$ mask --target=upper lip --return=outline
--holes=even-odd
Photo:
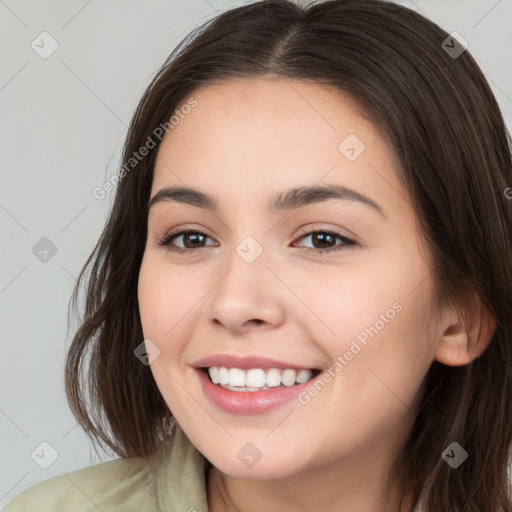
[[[311,366],[307,366],[258,356],[252,356],[244,357],[227,354],[218,354],[203,358],[193,363],[192,366],[199,368],[220,367],[246,369],[257,368],[267,369],[274,368],[285,369],[310,370],[315,368]]]

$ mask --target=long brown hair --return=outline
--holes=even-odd
[[[512,508],[507,470],[512,440],[512,215],[510,195],[512,183],[511,141],[499,108],[487,81],[469,52],[458,47],[441,28],[412,10],[383,0],[332,0],[301,6],[289,0],[267,0],[234,8],[199,26],[180,43],[157,72],[132,117],[123,153],[123,170],[116,178],[115,200],[103,233],[80,273],[70,303],[76,308],[80,287],[86,289],[84,317],[67,353],[65,381],[68,401],[75,416],[94,443],[101,442],[123,457],[150,456],[159,446],[174,420],[155,383],[150,370],[133,355],[143,338],[137,299],[138,276],[147,236],[148,205],[159,138],[155,135],[157,127],[169,126],[169,119],[198,86],[229,78],[279,76],[333,86],[354,98],[366,116],[374,122],[393,150],[399,172],[418,217],[423,238],[429,250],[438,304],[451,303],[467,316],[471,297],[478,297],[496,319],[497,329],[486,352],[468,365],[453,368],[434,361],[426,377],[422,399],[413,428],[393,468],[404,490],[417,502],[421,495],[425,511],[503,512]],[[467,449],[470,457],[455,470],[440,458],[444,449],[454,440]],[[148,146],[149,137],[156,145],[132,168],[125,165],[142,146]],[[455,46],[461,55],[448,51]]]

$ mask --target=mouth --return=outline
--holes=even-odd
[[[243,369],[234,367],[210,366],[209,367],[196,368],[202,372],[211,383],[219,387],[230,391],[241,392],[255,392],[301,385],[313,379],[320,374],[322,370],[313,368],[312,369],[274,368],[257,368]]]

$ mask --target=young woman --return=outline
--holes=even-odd
[[[130,124],[121,171],[110,180],[116,187],[116,201],[98,245],[80,275],[73,298],[86,280],[86,314],[69,350],[66,368],[67,395],[74,414],[91,438],[115,451],[121,458],[38,483],[10,502],[7,511],[35,510],[170,511],[503,512],[511,509],[508,467],[512,433],[512,209],[512,166],[509,136],[494,97],[480,69],[462,44],[430,21],[403,6],[377,0],[330,0],[302,7],[288,0],[269,0],[233,8],[195,30],[170,56],[145,92]]]

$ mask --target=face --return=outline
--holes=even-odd
[[[422,381],[434,357],[438,328],[429,321],[433,305],[432,280],[419,237],[416,218],[394,168],[392,153],[371,122],[360,115],[353,100],[339,92],[321,85],[274,79],[226,81],[198,89],[192,96],[197,103],[164,137],[157,155],[151,193],[147,243],[140,271],[138,295],[143,334],[160,352],[151,365],[153,377],[170,410],[194,445],[223,473],[246,478],[278,478],[369,457],[382,461],[403,443],[412,420]],[[334,186],[339,193],[295,195],[296,202],[285,201],[289,189]],[[170,187],[188,187],[215,199],[217,210],[191,194],[156,194]],[[211,374],[231,387],[250,386],[258,391],[234,391],[212,383],[200,367],[226,367]]]

